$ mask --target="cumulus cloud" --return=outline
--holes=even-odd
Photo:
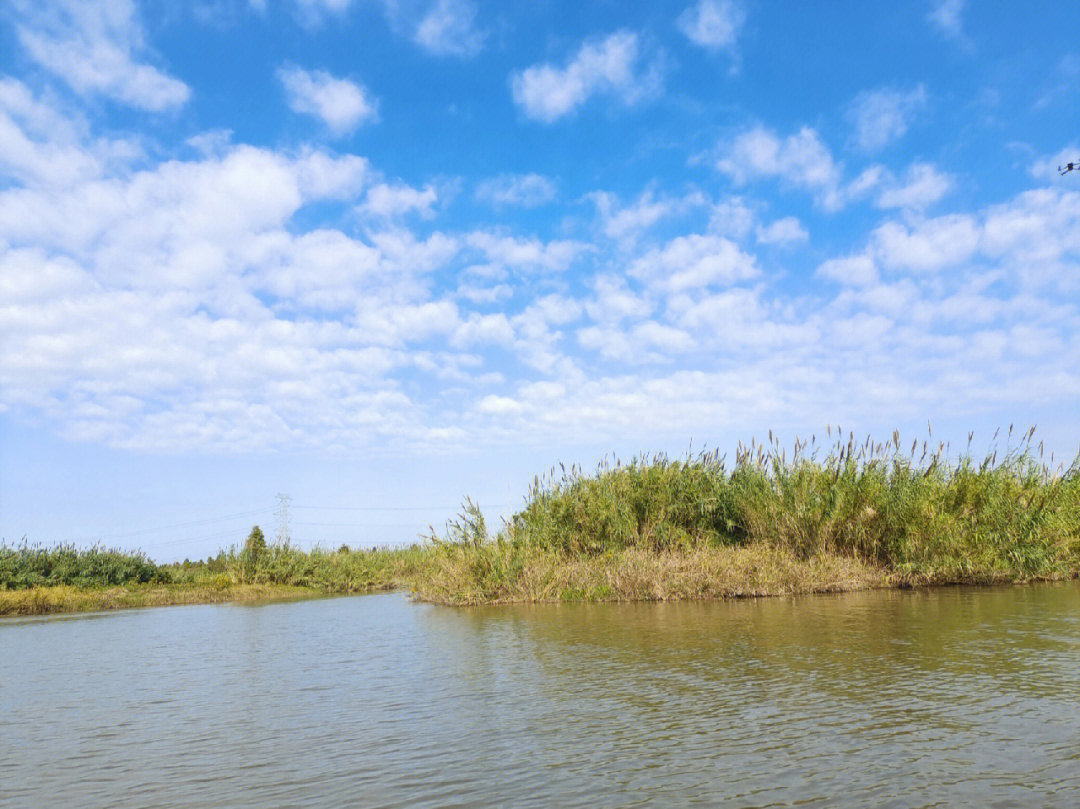
[[[99,176],[111,163],[123,163],[140,152],[138,145],[125,140],[100,138],[87,145],[87,124],[58,115],[53,108],[34,95],[26,85],[14,78],[1,78],[0,83],[0,154],[0,171],[20,183],[61,185]]]
[[[756,233],[758,241],[765,244],[786,244],[805,241],[809,240],[809,235],[797,217],[785,217],[774,221],[766,226],[758,226]]]
[[[700,0],[696,4],[684,10],[677,20],[677,25],[684,35],[697,45],[712,49],[732,49],[745,22],[746,12],[742,5],[732,0]]]
[[[310,115],[321,119],[335,136],[341,136],[351,133],[361,124],[374,121],[378,119],[377,104],[364,87],[350,80],[337,78],[322,70],[308,71],[296,66],[286,66],[279,69],[277,75],[285,90],[288,104],[294,112]]]
[[[485,37],[485,33],[475,27],[477,11],[475,3],[470,0],[437,0],[418,21],[413,35],[414,41],[433,54],[470,57],[478,53],[482,48]]]
[[[877,282],[878,274],[873,258],[865,254],[832,259],[826,261],[819,265],[815,272],[818,277],[853,286],[866,286]]]
[[[782,137],[763,127],[757,127],[738,136],[724,148],[716,164],[717,169],[731,176],[738,185],[757,178],[781,178],[784,182],[813,192],[821,205],[831,210],[842,206],[843,202],[839,191],[842,173],[841,169],[814,129],[805,126],[793,135]]]
[[[935,271],[967,261],[973,256],[978,246],[980,234],[977,223],[972,216],[953,214],[924,221],[910,228],[898,222],[888,222],[875,229],[873,237],[878,257],[888,267],[919,271]]]
[[[921,210],[938,201],[953,189],[954,182],[951,176],[938,172],[933,165],[925,163],[915,163],[910,166],[903,181],[884,189],[878,197],[876,203],[879,208],[900,208]]]
[[[390,219],[415,210],[422,217],[429,218],[434,215],[433,207],[439,197],[433,186],[427,185],[422,190],[405,185],[390,185],[382,182],[369,188],[364,202],[356,209],[363,214],[385,219]]]
[[[637,34],[627,31],[617,31],[597,43],[585,43],[563,68],[549,63],[530,67],[511,76],[512,98],[528,117],[546,123],[551,123],[571,113],[594,95],[601,93],[613,94],[625,104],[631,105],[656,93],[661,85],[661,69],[658,60],[647,66],[640,65],[640,43]]]
[[[14,4],[17,19],[16,30],[19,43],[30,58],[68,83],[75,91],[85,95],[99,94],[119,102],[150,111],[159,112],[182,106],[190,97],[190,89],[186,84],[145,61],[153,55],[145,44],[145,35],[132,0],[103,3],[90,0],[62,0],[47,4],[18,0]]]
[[[646,190],[634,201],[624,205],[616,194],[599,190],[585,196],[596,205],[602,232],[609,238],[617,240],[628,246],[633,244],[639,236],[665,218],[681,215],[694,208],[705,204],[705,199],[700,193],[691,193],[683,197],[658,196],[651,190]]]
[[[535,207],[551,201],[555,198],[557,191],[555,183],[550,179],[540,174],[531,173],[527,174],[505,174],[485,180],[477,184],[474,195],[476,200],[488,202],[496,206],[510,206]]]
[[[866,151],[877,150],[902,137],[907,131],[917,113],[926,105],[926,89],[921,84],[916,89],[905,92],[891,87],[859,93],[850,104],[847,116],[854,129],[853,137],[857,146]]]
[[[935,410],[1000,412],[1042,401],[1059,410],[1080,398],[1080,227],[1080,191],[1060,183],[1032,189],[990,206],[930,218],[910,199],[852,248],[811,244],[815,281],[808,292],[784,282],[791,269],[756,255],[757,244],[804,241],[806,226],[793,216],[758,222],[754,200],[668,194],[652,185],[624,197],[592,196],[598,223],[558,238],[517,232],[508,226],[447,230],[434,182],[408,186],[357,156],[309,148],[282,150],[239,144],[212,134],[191,159],[124,156],[120,147],[98,141],[81,122],[13,80],[0,80],[0,119],[6,143],[28,150],[0,165],[0,406],[14,421],[35,420],[70,438],[132,448],[238,451],[276,447],[429,447],[498,437],[513,442],[656,440],[702,431],[805,427],[808,419],[915,419]],[[795,175],[814,195],[851,193],[836,163],[832,174]],[[346,216],[312,225],[304,212],[328,205],[345,212],[369,205],[359,227]],[[866,195],[905,188],[882,168],[862,181]],[[67,167],[53,175],[43,168],[53,155]],[[751,160],[746,179],[766,174]]]
[[[547,242],[534,238],[525,238],[480,231],[475,231],[466,237],[467,245],[479,251],[489,263],[500,268],[538,269],[553,272],[566,270],[580,254],[588,249],[587,245],[580,242],[569,240],[558,240]]]
[[[653,286],[672,293],[717,284],[730,284],[754,278],[761,273],[753,256],[743,252],[731,241],[719,236],[694,234],[673,239],[662,248],[650,250],[632,263],[628,270],[631,276],[644,280]]]

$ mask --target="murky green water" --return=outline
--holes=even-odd
[[[577,605],[459,610],[414,604],[399,594],[262,606],[175,607],[95,616],[0,621],[0,807],[73,807],[878,806],[1067,806],[1080,804],[1080,584],[894,592],[704,604]]]

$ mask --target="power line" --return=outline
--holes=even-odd
[[[397,507],[355,506],[351,507],[347,506],[303,505],[292,505],[291,508],[296,509],[349,511],[448,511],[460,509],[461,504],[450,506],[443,505],[437,506],[401,506]],[[507,508],[515,504],[504,503],[502,504],[479,504],[481,508]]]
[[[161,531],[205,525],[230,519],[235,519],[267,513],[269,509],[264,508],[249,511],[181,523],[114,534],[102,535],[99,539],[104,540],[129,537]]]
[[[315,527],[335,527],[358,528],[368,528],[387,527],[389,528],[415,526],[417,522],[395,523],[366,523],[344,522],[306,522],[298,521],[294,524],[298,526]]]

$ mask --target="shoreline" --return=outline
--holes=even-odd
[[[100,588],[84,588],[62,585],[0,591],[0,618],[72,614],[167,606],[274,603],[387,592],[406,592],[414,602],[459,607],[523,604],[712,601],[855,592],[879,589],[932,589],[937,587],[1022,585],[1077,580],[1080,571],[1069,570],[1049,575],[1021,576],[1005,571],[986,571],[965,576],[904,575],[850,556],[828,555],[802,560],[776,548],[709,548],[667,553],[629,551],[612,558],[535,558],[526,563],[514,587],[486,593],[464,585],[459,564],[445,557],[417,582],[387,581],[367,588],[336,591],[307,586],[272,584],[234,584],[222,587],[188,584],[134,584]]]
[[[59,585],[0,591],[0,618],[99,612],[150,607],[227,603],[264,603],[304,600],[345,594],[328,592],[315,588],[290,585],[264,584],[240,584],[221,588],[186,584],[133,584],[99,588],[83,588],[66,585]]]
[[[414,589],[413,598],[421,602],[455,606],[473,606],[523,603],[679,601],[718,600],[861,591],[876,589],[909,589],[948,586],[985,586],[1073,580],[1080,577],[1080,570],[1067,568],[1035,575],[1000,569],[973,569],[961,575],[952,570],[904,572],[854,556],[826,552],[803,560],[788,550],[763,544],[738,547],[700,547],[685,551],[656,551],[633,548],[609,555],[567,557],[549,553],[530,553],[524,562],[483,560],[497,570],[486,576],[477,571],[477,550],[458,547],[449,549]],[[498,549],[488,545],[479,553],[498,554]],[[515,567],[513,575],[501,575],[511,563]]]

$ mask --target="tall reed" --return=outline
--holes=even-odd
[[[856,559],[883,571],[898,583],[981,581],[1070,576],[1080,571],[1080,459],[1054,467],[1033,442],[1033,430],[1024,433],[1013,448],[993,450],[978,462],[968,452],[952,455],[949,445],[925,440],[903,445],[897,432],[887,442],[857,441],[851,434],[822,449],[814,438],[796,441],[790,452],[770,433],[768,444],[739,445],[731,464],[715,450],[675,461],[662,454],[634,458],[628,463],[604,460],[592,475],[564,466],[533,482],[523,507],[491,536],[478,509],[468,500],[459,518],[449,524],[446,537],[432,536],[441,551],[441,587],[425,587],[436,598],[449,598],[453,580],[471,592],[506,597],[529,566],[545,555],[562,559],[613,558],[628,551],[684,555],[712,548],[772,548],[801,561],[839,557]]]

